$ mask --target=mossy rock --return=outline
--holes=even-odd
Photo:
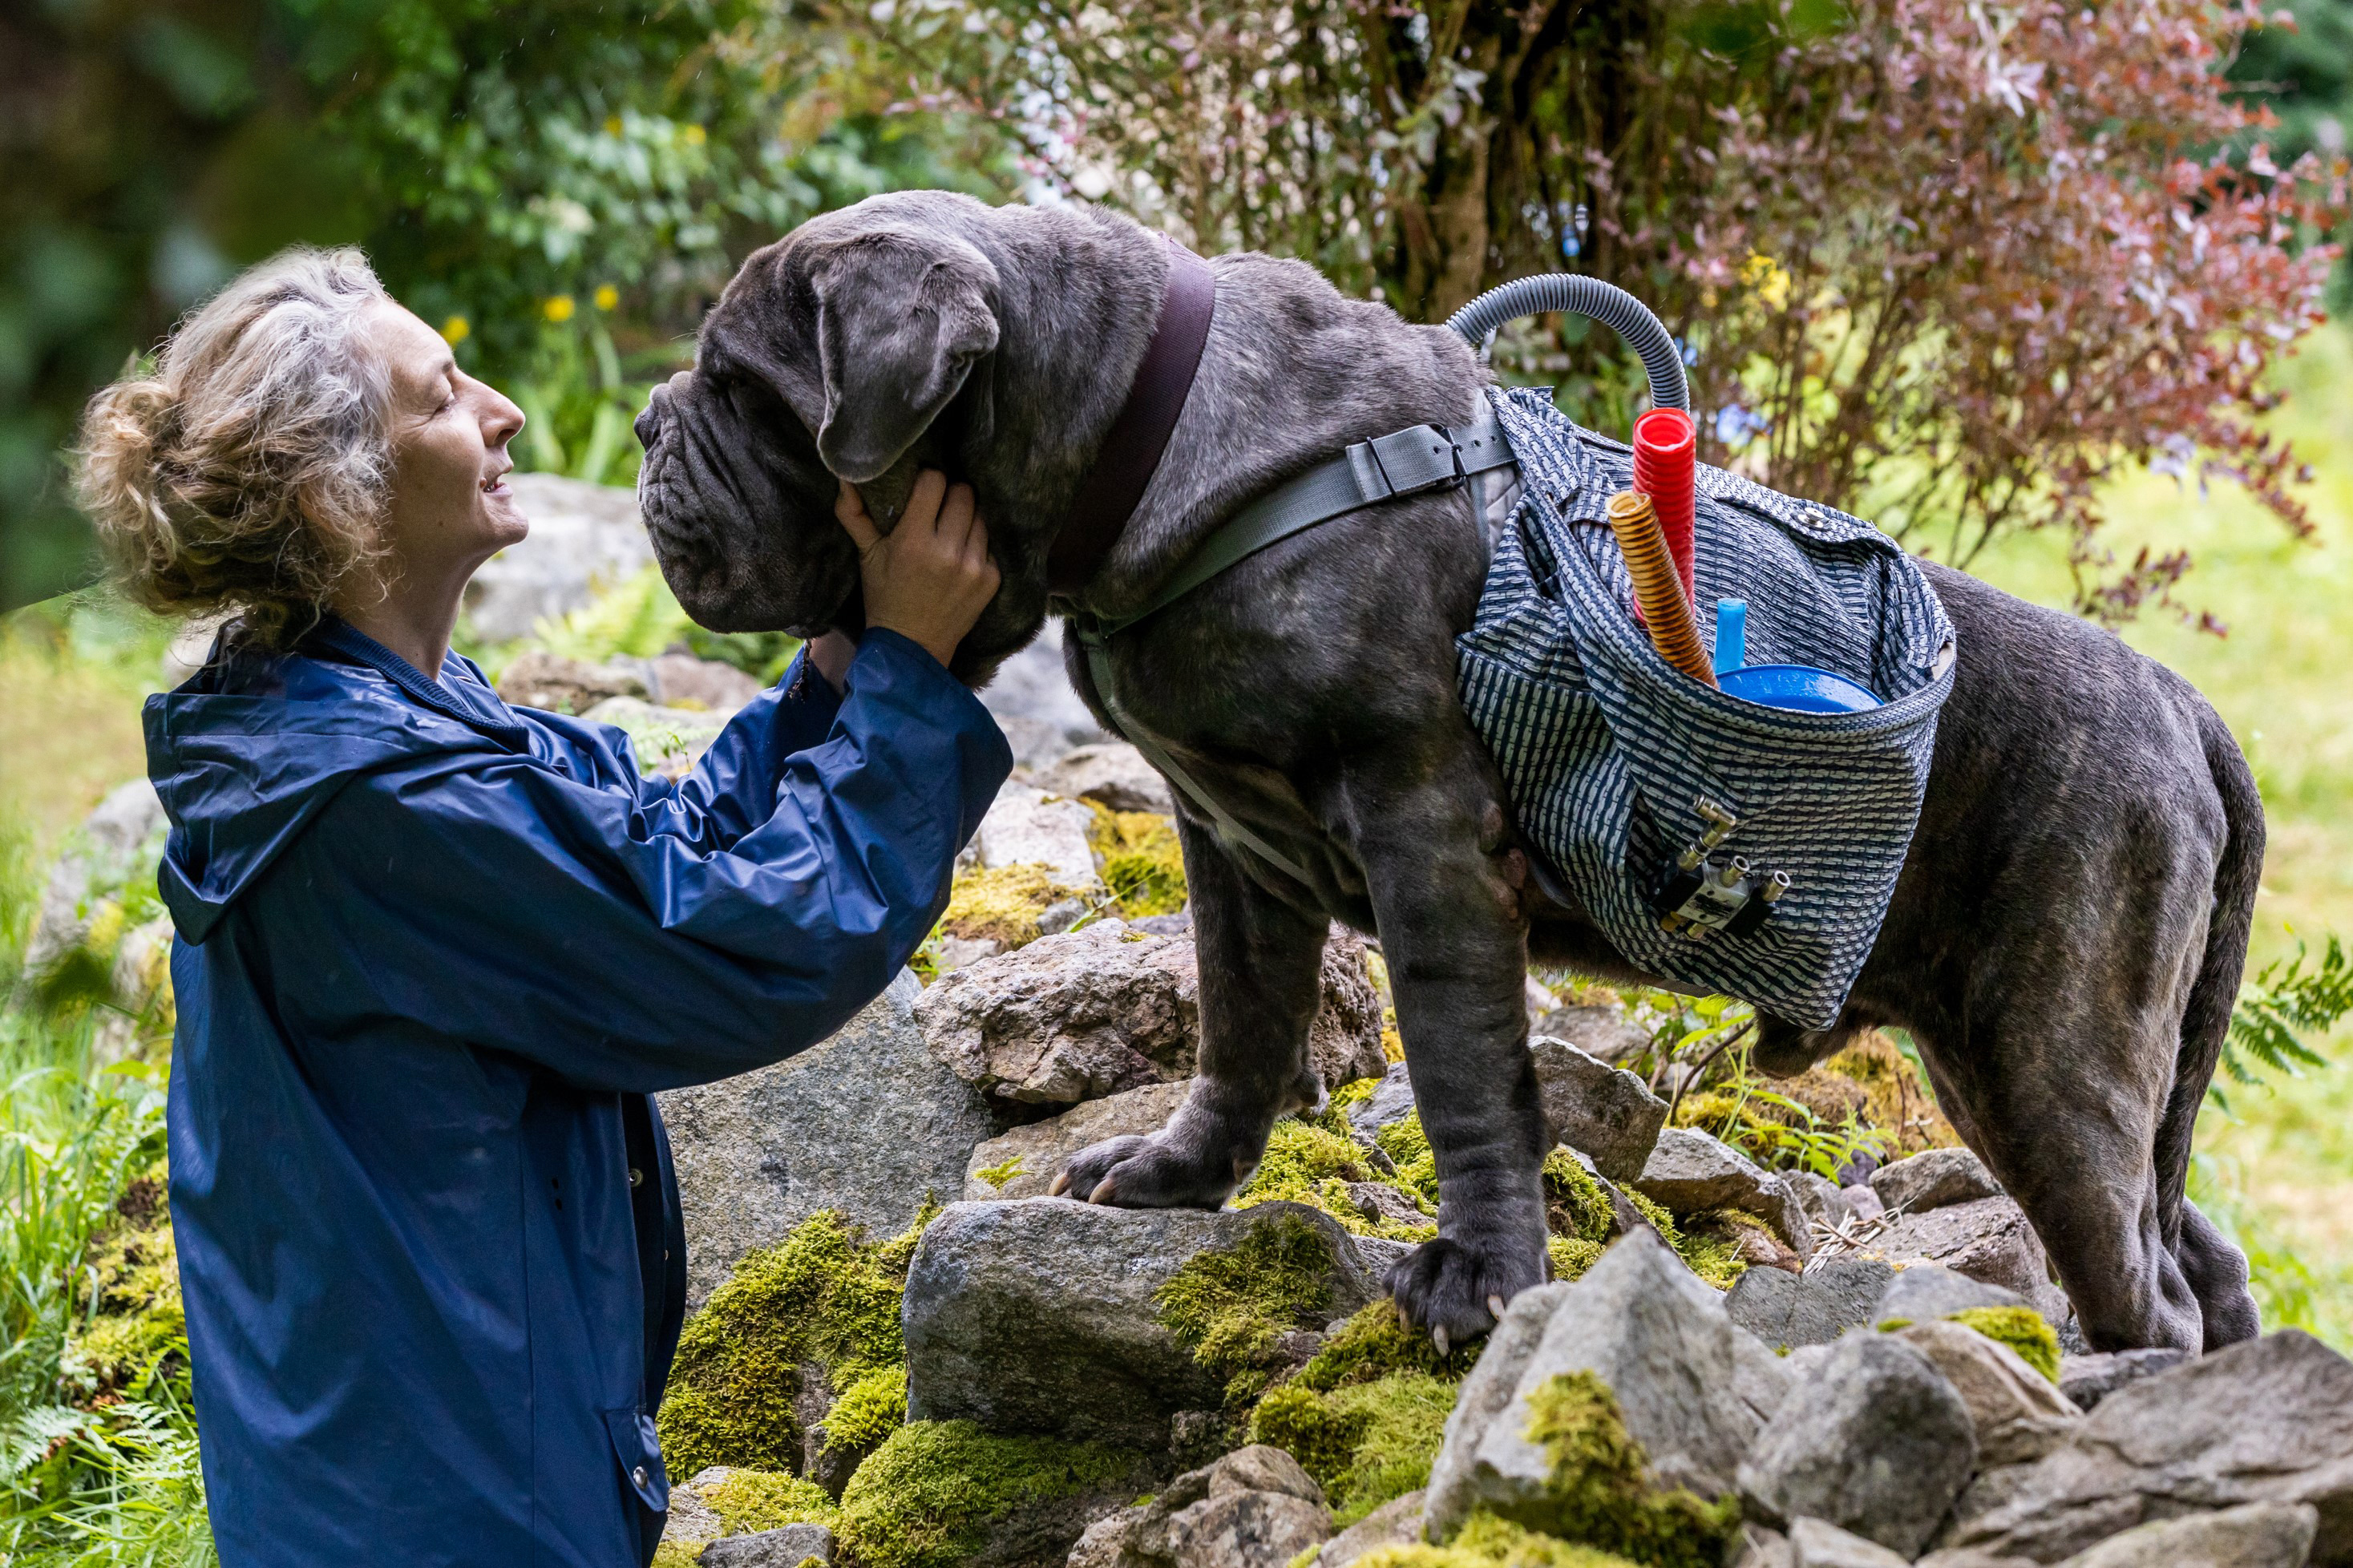
[[[1654,1487],[1646,1452],[1628,1432],[1616,1397],[1606,1382],[1589,1370],[1556,1374],[1530,1394],[1526,1438],[1545,1452],[1550,1473],[1543,1499],[1514,1510],[1525,1524],[1564,1541],[1599,1548],[1650,1568],[1717,1568],[1740,1514],[1736,1499],[1705,1501],[1686,1489]]]
[[[2056,1385],[2061,1377],[2061,1348],[2055,1330],[2041,1314],[2031,1308],[2020,1306],[1989,1306],[1964,1310],[1950,1315],[1950,1320],[2013,1350],[2031,1367]]]
[[[188,1360],[185,1316],[167,1199],[167,1172],[160,1158],[133,1176],[114,1205],[115,1219],[91,1239],[70,1282],[73,1312],[60,1366],[60,1380],[87,1397],[140,1390],[162,1378],[185,1400]]]
[[[1317,1322],[1332,1305],[1333,1243],[1297,1214],[1282,1214],[1254,1226],[1231,1248],[1201,1252],[1181,1266],[1154,1295],[1158,1319],[1202,1366],[1225,1379],[1229,1407],[1245,1405],[1267,1386],[1276,1367],[1276,1343],[1284,1333]]]
[[[1340,1119],[1345,1113],[1335,1105],[1315,1121],[1289,1117],[1276,1122],[1256,1172],[1232,1201],[1238,1210],[1273,1201],[1294,1201],[1323,1211],[1350,1233],[1409,1241],[1424,1241],[1436,1234],[1434,1206],[1415,1185],[1383,1173],[1367,1162],[1364,1149],[1346,1135]],[[1371,1183],[1393,1188],[1427,1217],[1427,1223],[1416,1225],[1393,1218],[1369,1222],[1352,1202],[1346,1188],[1350,1183]]]
[[[797,1470],[803,1431],[793,1407],[803,1364],[823,1367],[836,1388],[848,1389],[864,1374],[903,1363],[900,1314],[908,1258],[928,1214],[900,1238],[871,1244],[837,1215],[821,1211],[776,1246],[748,1255],[684,1328],[658,1425],[665,1456],[673,1472],[691,1475],[716,1464],[773,1473]]]
[[[1287,1449],[1324,1489],[1337,1524],[1345,1528],[1396,1498],[1427,1485],[1459,1386],[1420,1372],[1402,1372],[1320,1393],[1295,1381],[1269,1392],[1253,1410],[1249,1440]]]
[[[1628,1559],[1590,1546],[1565,1542],[1486,1514],[1473,1514],[1451,1542],[1443,1547],[1417,1544],[1380,1547],[1357,1559],[1354,1568],[1634,1568]]]
[[[1188,889],[1178,839],[1172,818],[1148,812],[1119,812],[1090,799],[1094,820],[1089,830],[1090,846],[1102,859],[1099,873],[1124,918],[1131,919],[1179,912],[1187,901]]]
[[[1435,1159],[1423,1129],[1419,1110],[1375,1133],[1375,1143],[1389,1157],[1397,1169],[1396,1181],[1433,1205],[1440,1201]]]
[[[1317,1353],[1290,1380],[1292,1384],[1317,1392],[1328,1392],[1406,1373],[1423,1374],[1457,1383],[1475,1366],[1482,1345],[1459,1346],[1441,1357],[1429,1335],[1409,1325],[1392,1300],[1384,1297],[1366,1305],[1332,1332]]]
[[[724,1533],[730,1536],[759,1532],[797,1523],[813,1523],[834,1529],[839,1514],[832,1499],[817,1484],[789,1474],[734,1468],[715,1483],[698,1489],[698,1495],[718,1515]]]
[[[1087,896],[1054,881],[1044,865],[1025,863],[965,872],[953,879],[950,900],[939,922],[943,932],[970,940],[994,940],[1007,952],[1021,947],[1039,938],[1039,916],[1056,902]]]
[[[1084,1509],[1052,1507],[1134,1487],[1142,1472],[1138,1456],[1124,1450],[1044,1438],[991,1435],[969,1421],[917,1422],[899,1427],[859,1468],[843,1493],[836,1535],[860,1568],[953,1568],[988,1546],[999,1556],[1029,1554],[1008,1552],[1023,1537],[1035,1534],[1040,1556],[1059,1539],[1064,1551],[1084,1525]]]

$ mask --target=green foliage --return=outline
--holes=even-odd
[[[790,1474],[734,1468],[717,1483],[703,1489],[700,1495],[718,1515],[726,1534],[746,1534],[804,1522],[834,1526],[838,1513],[832,1499],[818,1484]]]
[[[2060,1381],[2061,1350],[2057,1335],[2052,1325],[2031,1308],[1992,1306],[1969,1309],[1950,1315],[1951,1320],[2015,1351],[2022,1360],[2055,1384]]]
[[[1320,1394],[1294,1381],[1269,1392],[1251,1413],[1250,1441],[1270,1444],[1288,1450],[1324,1489],[1338,1525],[1350,1524],[1393,1499],[1427,1484],[1458,1386],[1420,1372],[1402,1372]]]
[[[1124,915],[1129,919],[1179,912],[1185,906],[1188,894],[1182,856],[1172,819],[1150,812],[1116,812],[1098,802],[1089,800],[1093,817],[1088,832],[1092,848],[1103,858],[1100,874]]]
[[[1178,1268],[1154,1296],[1159,1320],[1203,1366],[1226,1378],[1229,1405],[1245,1404],[1268,1385],[1276,1340],[1329,1308],[1335,1263],[1326,1237],[1296,1215],[1282,1214],[1256,1223],[1232,1249],[1204,1251]]]
[[[2338,1021],[2353,1014],[2353,966],[2338,937],[2331,932],[2320,961],[2307,973],[2308,945],[2299,937],[2294,959],[2274,959],[2243,987],[2234,1009],[2218,1065],[2237,1083],[2250,1086],[2262,1082],[2264,1071],[2297,1079],[2303,1068],[2326,1067],[2327,1059],[2307,1043],[2326,1037]],[[2222,1110],[2230,1108],[2221,1085],[2211,1084],[2208,1093]]]
[[[1554,1536],[1602,1548],[1651,1568],[1716,1568],[1738,1517],[1738,1501],[1729,1497],[1707,1503],[1684,1489],[1661,1489],[1651,1486],[1646,1452],[1627,1432],[1616,1396],[1604,1381],[1588,1371],[1556,1375],[1531,1395],[1527,1439],[1544,1448],[1551,1469],[1546,1493],[1521,1514],[1522,1521]]]
[[[650,658],[685,638],[692,624],[656,565],[649,564],[631,575],[606,587],[586,605],[554,620],[541,622],[533,639],[549,653],[596,664],[617,655]]]
[[[832,1404],[824,1418],[827,1451],[853,1452],[873,1448],[906,1421],[908,1373],[904,1363],[896,1363],[863,1373],[850,1381]]]
[[[791,1471],[799,1456],[801,1431],[792,1407],[803,1363],[816,1364],[845,1389],[861,1374],[902,1362],[900,1314],[907,1258],[927,1215],[903,1236],[880,1247],[864,1241],[838,1215],[821,1211],[776,1246],[748,1254],[684,1329],[658,1426],[667,1461],[675,1472],[690,1476],[710,1465],[727,1465],[768,1471]]]
[[[1397,1181],[1434,1206],[1440,1198],[1435,1158],[1421,1124],[1419,1110],[1375,1133],[1375,1143],[1390,1158],[1397,1169]]]
[[[842,1496],[837,1537],[864,1568],[952,1568],[987,1544],[993,1523],[1022,1505],[1107,1488],[1131,1475],[1135,1457],[1100,1447],[1040,1438],[991,1436],[968,1421],[915,1423],[902,1426],[860,1466]]]
[[[1018,1153],[995,1165],[981,1168],[974,1173],[976,1177],[987,1184],[994,1190],[1000,1191],[1009,1183],[1023,1173],[1025,1156]]]

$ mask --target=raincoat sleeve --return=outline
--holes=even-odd
[[[824,741],[841,706],[842,698],[814,666],[804,648],[779,680],[737,712],[684,779],[647,778],[640,785],[648,833],[663,833],[706,850],[725,850],[772,816],[774,795],[790,757]]]
[[[471,756],[444,768],[375,775],[342,791],[315,836],[332,868],[298,919],[345,926],[331,944],[367,954],[338,978],[334,1010],[404,1019],[473,1045],[528,1058],[584,1088],[643,1092],[716,1079],[767,1064],[826,1037],[888,985],[944,908],[954,860],[1011,768],[1010,751],[985,708],[922,649],[896,634],[871,630],[849,672],[846,696],[821,742],[778,759],[764,816],[722,847],[676,826],[628,790],[584,785],[530,758]],[[719,795],[746,802],[758,766],[747,764]]]

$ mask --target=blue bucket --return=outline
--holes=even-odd
[[[1869,689],[1846,677],[1819,668],[1792,664],[1744,665],[1746,602],[1734,599],[1717,600],[1716,632],[1714,664],[1719,686],[1724,692],[1744,700],[1784,710],[1815,713],[1861,712],[1882,706],[1882,700]]]

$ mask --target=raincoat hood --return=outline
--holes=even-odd
[[[173,824],[158,878],[162,897],[179,933],[191,944],[203,944],[236,900],[256,882],[347,784],[382,768],[529,750],[527,731],[498,700],[473,662],[452,653],[438,684],[346,624],[331,618],[290,655],[218,649],[205,669],[175,690],[149,699],[142,711],[150,772]]]

